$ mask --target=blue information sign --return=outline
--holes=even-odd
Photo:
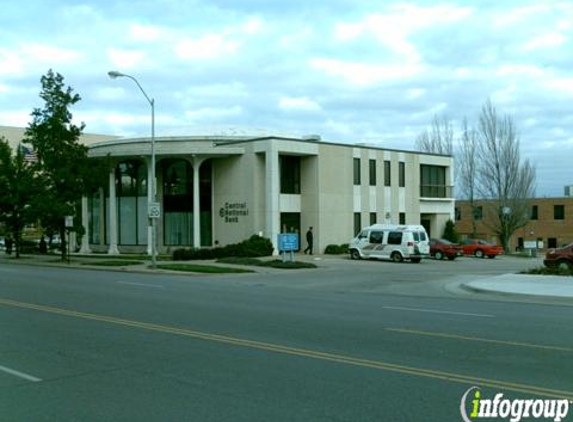
[[[299,235],[295,233],[283,233],[278,235],[278,238],[277,242],[279,251],[284,252],[295,251],[299,249]]]

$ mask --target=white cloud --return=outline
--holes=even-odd
[[[134,24],[130,26],[129,31],[131,38],[136,41],[145,42],[152,42],[156,41],[160,39],[164,33],[163,29],[156,26],[148,25]]]
[[[17,74],[21,72],[24,67],[22,59],[16,54],[8,50],[0,49],[0,75],[5,74]]]
[[[546,74],[546,71],[534,65],[512,64],[508,65],[504,64],[497,69],[497,76],[508,76],[512,77],[517,76],[542,77]]]
[[[236,105],[231,107],[225,108],[217,108],[209,107],[201,108],[197,110],[189,110],[185,112],[185,117],[190,120],[194,121],[215,120],[223,118],[234,117],[241,115],[243,111],[242,107]]]
[[[112,65],[113,66],[118,69],[127,70],[135,68],[142,64],[142,63],[146,57],[146,53],[142,51],[138,50],[128,50],[111,48],[106,52]]]
[[[353,84],[361,86],[367,86],[386,81],[409,78],[420,74],[424,71],[424,66],[420,64],[411,63],[399,64],[373,64],[354,62],[346,62],[341,60],[317,58],[309,61],[310,66],[315,69],[321,71],[330,76],[335,76],[340,77]]]
[[[314,112],[321,111],[321,106],[316,102],[306,97],[282,97],[279,101],[279,108],[286,111],[297,111]]]
[[[573,94],[573,77],[568,78],[564,77],[562,78],[556,78],[550,79],[545,81],[543,85],[547,88],[551,90],[555,91],[559,93]]]
[[[52,64],[60,64],[77,62],[82,56],[81,52],[39,43],[25,43],[19,47],[22,53],[35,61],[46,62]]]
[[[528,42],[524,43],[522,48],[527,51],[550,48],[559,47],[566,43],[569,38],[560,33],[553,32],[540,35],[529,40]]]
[[[264,28],[264,23],[263,19],[257,16],[258,17],[253,17],[249,18],[242,28],[245,33],[249,35],[256,35],[262,32]]]
[[[426,89],[414,88],[412,89],[408,89],[406,92],[406,98],[410,100],[418,99],[422,97],[426,92]]]
[[[240,42],[229,38],[222,34],[207,34],[199,38],[195,39],[188,38],[181,41],[176,45],[175,50],[176,55],[181,59],[186,60],[210,60],[225,57],[237,53],[240,47]]]

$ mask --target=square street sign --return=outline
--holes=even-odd
[[[156,218],[154,219],[160,218],[161,213],[160,204],[161,203],[155,202],[150,202],[149,205],[148,214],[149,218]]]

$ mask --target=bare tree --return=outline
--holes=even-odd
[[[475,206],[477,166],[478,166],[477,148],[478,144],[476,131],[468,126],[467,118],[464,118],[462,125],[462,132],[459,144],[459,150],[456,156],[457,165],[456,170],[460,184],[458,194],[460,198],[467,199],[469,203],[471,211],[472,231],[472,237],[476,237],[476,229]]]
[[[534,196],[535,186],[535,167],[527,160],[522,160],[520,156],[520,144],[512,117],[508,115],[500,117],[489,99],[482,108],[477,131],[478,146],[477,150],[478,164],[476,191],[489,205],[484,208],[485,220],[500,240],[504,249],[508,251],[509,239],[517,229],[521,228],[528,222],[530,215],[530,205],[529,200]]]
[[[432,121],[432,125],[430,130],[426,129],[416,138],[416,146],[419,151],[447,155],[453,155],[453,140],[454,136],[452,124],[451,123],[446,116],[439,117],[435,115]]]

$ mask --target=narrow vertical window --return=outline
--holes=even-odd
[[[370,186],[376,186],[376,160],[370,158],[369,163],[369,182]]]
[[[391,162],[389,161],[384,161],[384,185],[387,186],[391,186]]]
[[[406,214],[404,212],[400,212],[399,215],[399,224],[403,225],[406,224]]]
[[[377,222],[377,214],[375,212],[371,212],[373,213],[370,213],[370,225],[376,224]]]
[[[399,187],[405,187],[405,163],[403,162],[399,162]]]
[[[355,237],[361,230],[362,229],[361,224],[361,213],[354,213],[354,233]]]
[[[361,171],[360,166],[361,168],[360,158],[354,158],[353,163],[353,171],[354,185],[360,185],[361,183]]]

